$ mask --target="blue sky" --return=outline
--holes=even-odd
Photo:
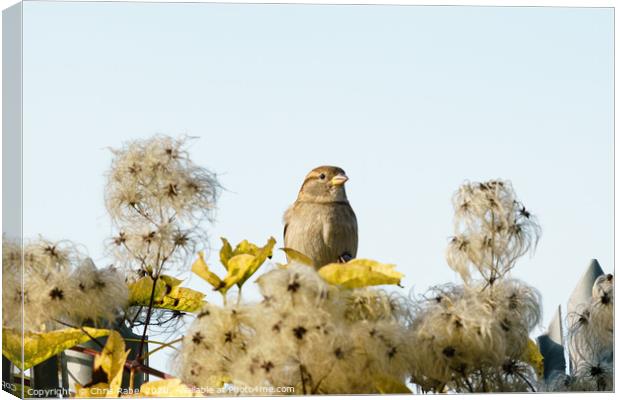
[[[96,262],[104,266],[103,241],[113,232],[103,204],[104,174],[112,161],[108,146],[117,147],[124,141],[159,133],[198,136],[190,151],[195,162],[220,174],[226,190],[220,199],[216,223],[208,228],[211,246],[219,250],[219,236],[263,242],[272,235],[281,243],[283,211],[293,202],[305,174],[316,165],[331,164],[343,167],[351,179],[347,184],[349,199],[358,217],[360,236],[359,256],[394,263],[405,273],[404,286],[418,295],[433,285],[460,279],[444,262],[444,252],[452,227],[451,195],[464,180],[511,179],[520,199],[537,215],[544,231],[535,256],[522,258],[512,274],[542,291],[545,326],[558,303],[563,305],[590,259],[596,257],[607,272],[613,269],[613,13],[612,9],[387,6],[361,6],[26,2],[24,9],[24,236],[42,234],[54,239],[71,239],[85,245]],[[189,286],[206,290],[200,279],[185,272]]]

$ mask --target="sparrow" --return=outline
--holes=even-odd
[[[358,229],[356,216],[348,201],[344,186],[349,178],[341,168],[333,166],[320,166],[309,172],[304,180],[296,200],[287,210],[284,215],[284,241],[285,247],[298,251],[312,259],[315,268],[319,268],[329,263],[346,262],[356,257],[358,242]]]

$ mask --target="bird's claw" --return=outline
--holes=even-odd
[[[346,263],[353,259],[353,258],[350,253],[345,253],[341,255],[338,260],[340,264],[341,263]]]

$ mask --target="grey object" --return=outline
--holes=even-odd
[[[586,270],[579,280],[575,288],[569,298],[567,306],[568,316],[570,318],[572,312],[576,311],[580,304],[589,303],[592,296],[592,288],[597,277],[604,274],[604,272],[596,259],[592,259]]]
[[[572,326],[575,321],[580,306],[590,303],[592,296],[592,289],[597,277],[604,274],[603,270],[596,259],[592,259],[586,270],[579,280],[575,288],[569,298],[567,306],[567,319],[568,329]],[[579,362],[580,360],[576,354],[570,354],[570,371],[573,372],[575,367]]]
[[[23,2],[20,2],[2,11],[2,117],[2,235],[13,240],[21,241],[22,237],[22,92],[22,24]],[[2,356],[2,391],[24,398],[24,394],[21,388],[26,381],[23,373],[17,371],[10,361]],[[6,309],[2,311],[8,314],[15,311]]]
[[[22,234],[22,90],[22,2],[2,11],[2,58],[3,62],[2,71],[2,109],[3,113],[2,124],[2,227],[3,234],[10,238],[21,240]]]
[[[550,381],[552,377],[558,374],[564,374],[566,371],[566,360],[564,354],[564,347],[562,326],[561,307],[559,306],[551,322],[548,327],[547,333],[538,336],[537,341],[540,351],[543,357],[544,367],[544,378],[546,382]]]
[[[60,378],[58,373],[60,360],[58,356],[54,356],[33,367],[31,376],[33,393],[33,397],[45,398],[52,397],[59,397],[59,395],[62,391]]]

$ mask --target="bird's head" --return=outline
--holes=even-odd
[[[307,174],[298,195],[298,201],[321,202],[347,201],[344,185],[348,178],[343,169],[333,166],[321,166],[314,169]]]

